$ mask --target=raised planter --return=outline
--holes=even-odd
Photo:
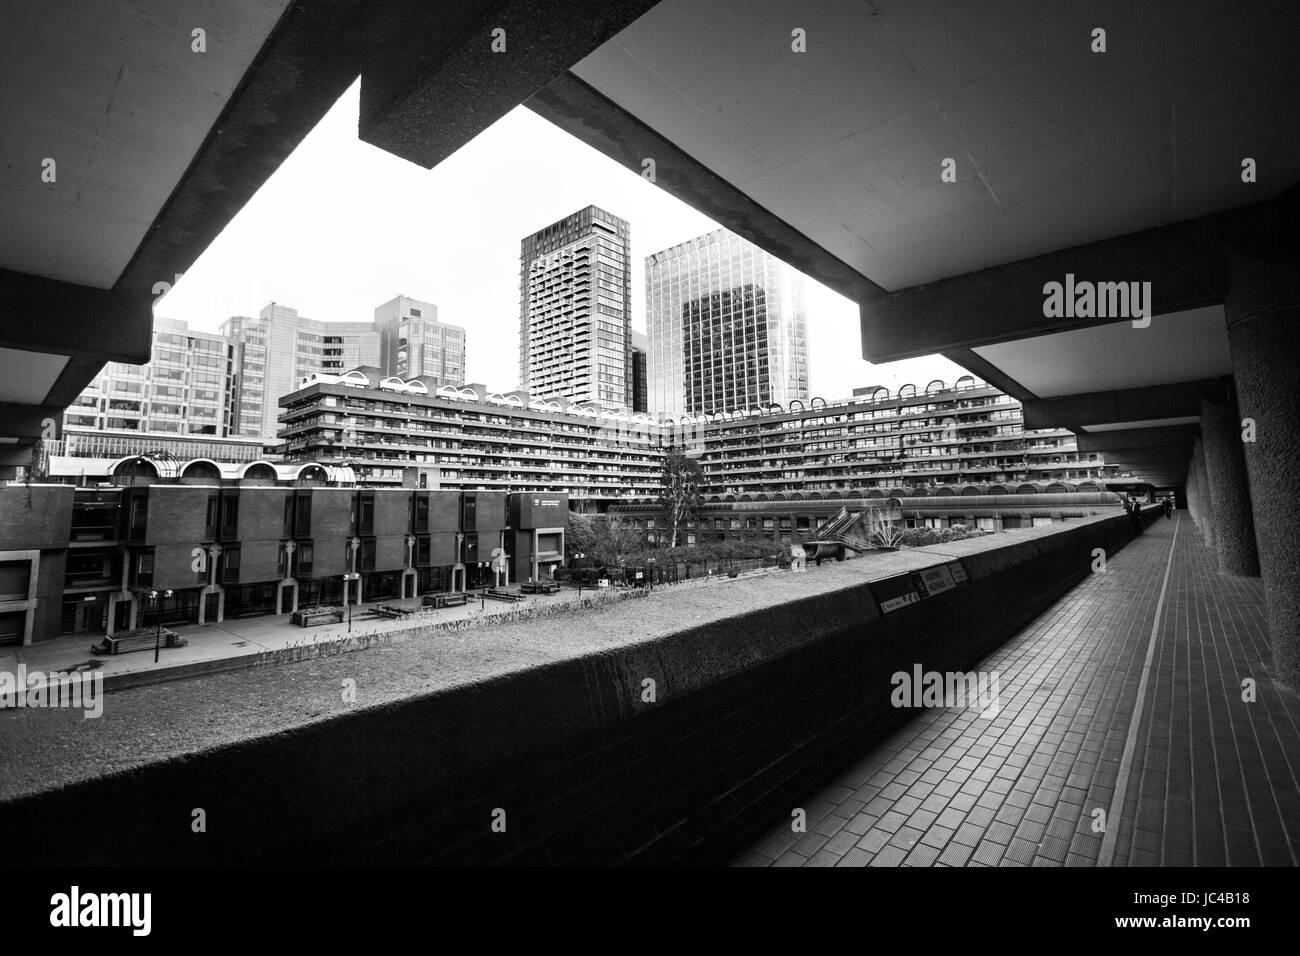
[[[342,608],[326,606],[315,606],[317,607],[301,608],[291,614],[291,623],[303,627],[308,627],[326,624],[343,622],[344,614]]]
[[[92,655],[114,655],[132,651],[153,649],[157,643],[164,647],[178,647],[187,645],[186,640],[173,631],[163,627],[160,636],[156,628],[146,626],[132,631],[119,633],[110,637],[106,637],[98,643],[91,646]]]

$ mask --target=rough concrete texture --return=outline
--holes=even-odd
[[[1214,548],[1216,535],[1214,504],[1208,479],[1203,439],[1198,435],[1193,445],[1191,467],[1190,471],[1196,488],[1195,501],[1192,511],[1193,517],[1207,546]]]
[[[11,858],[70,863],[362,862],[708,862],[724,858],[802,786],[908,716],[888,703],[890,673],[920,663],[938,671],[969,667],[1092,570],[1094,548],[1114,552],[1130,539],[1124,516],[1086,519],[824,567],[815,572],[719,581],[552,620],[496,625],[454,636],[424,635],[360,654],[111,694],[99,721],[58,710],[0,712],[0,751],[6,755],[0,822]],[[972,582],[883,617],[869,594],[872,580],[960,558]],[[93,807],[112,807],[112,825],[88,829],[81,824]],[[490,813],[500,806],[510,814],[507,834],[490,832]],[[200,837],[190,831],[192,810],[205,809],[209,831]],[[355,680],[357,704],[340,703],[340,686]],[[655,680],[655,700],[647,700],[645,680]]]
[[[1220,570],[1226,573],[1254,576],[1259,574],[1253,515],[1242,437],[1241,421],[1234,404],[1213,402],[1202,399],[1201,429],[1206,477],[1215,519],[1215,544]]]
[[[1300,539],[1295,526],[1294,495],[1300,468],[1300,388],[1296,384],[1300,362],[1300,270],[1294,260],[1274,264],[1236,258],[1233,263],[1233,287],[1224,307],[1241,416],[1254,420],[1255,440],[1244,444],[1260,566],[1267,601],[1272,649],[1282,680],[1294,687],[1300,686]]]

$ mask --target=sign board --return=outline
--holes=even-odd
[[[921,598],[928,598],[952,589],[956,586],[948,566],[942,565],[937,567],[924,569],[913,573],[914,585]]]
[[[639,580],[643,578],[643,572],[639,570],[635,572],[635,579]]]
[[[962,585],[969,582],[969,578],[963,564],[959,560],[951,562],[945,566],[949,571],[956,585]]]
[[[921,600],[911,576],[904,574],[871,583],[870,588],[883,613],[887,614]]]
[[[512,516],[520,529],[563,527],[568,519],[569,502],[567,494],[551,494],[523,493],[513,497]]]

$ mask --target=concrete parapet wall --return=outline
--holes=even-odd
[[[753,590],[755,610],[657,629],[622,646],[388,703],[0,804],[7,862],[76,864],[119,863],[701,863],[719,862],[770,820],[789,813],[795,799],[915,712],[890,706],[890,675],[897,671],[969,669],[1091,571],[1095,547],[1113,555],[1131,538],[1127,517],[1118,515],[981,538],[899,553],[897,567],[918,570],[959,562],[969,582],[886,614],[879,598],[896,581],[843,565],[817,594],[815,574],[760,577],[723,586]],[[207,833],[191,832],[192,809],[205,810]],[[640,602],[624,602],[606,620],[626,620]],[[505,833],[491,829],[496,808],[505,810]],[[655,701],[646,701],[648,680],[654,681]]]

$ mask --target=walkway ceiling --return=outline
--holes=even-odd
[[[401,0],[175,0],[160,4],[123,1],[7,3],[0,35],[0,159],[0,212],[0,478],[31,459],[31,446],[109,360],[141,364],[150,356],[152,305],[162,287],[183,273],[351,84],[362,74],[361,136],[369,141],[431,167],[651,7],[654,0],[579,0],[559,6],[530,0],[468,0],[454,4]],[[491,49],[496,29],[505,30],[506,56]],[[54,181],[42,180],[44,159],[54,159]],[[203,51],[195,50],[195,29],[203,30]]]
[[[1220,0],[1046,4],[1035,0],[965,3],[948,0],[713,0],[581,0],[556,6],[528,0],[431,4],[408,0],[237,0],[217,6],[194,0],[154,6],[110,1],[12,5],[3,32],[4,226],[0,234],[0,375],[0,469],[20,461],[44,417],[73,398],[106,360],[143,361],[148,356],[152,287],[185,269],[360,73],[360,136],[425,167],[435,165],[520,102],[639,173],[652,158],[658,185],[861,304],[864,358],[877,362],[940,352],[1038,408],[1045,424],[1081,396],[1094,418],[1075,430],[1161,428],[1189,417],[1176,402],[1193,383],[1218,382],[1229,370],[1223,338],[1214,331],[1227,281],[1223,247],[1264,230],[1295,227],[1274,200],[1300,178],[1291,65],[1300,30],[1289,0],[1260,0],[1246,8]],[[1044,317],[1043,285],[1069,274],[1097,281],[1150,281],[1156,317],[1145,330],[1108,319]],[[55,152],[58,183],[40,183],[40,160]],[[193,28],[207,29],[208,53],[190,52]],[[1244,157],[1255,160],[1258,183],[1240,180]],[[1106,53],[1091,52],[1097,28],[1106,30]],[[955,162],[956,182],[939,178],[945,159]],[[793,52],[793,31],[803,31],[807,52]],[[496,30],[505,30],[506,52],[492,50]]]
[[[1227,282],[1223,245],[1274,225],[1273,199],[1300,179],[1292,58],[1300,40],[1300,23],[1288,2],[1043,3],[1036,0],[973,3],[933,0],[835,0],[795,5],[779,0],[665,0],[530,101],[530,107],[638,170],[638,154],[656,158],[658,184],[861,304],[864,357],[876,363],[940,352],[1025,401],[1219,379],[1231,373],[1221,305]],[[1045,318],[1043,285],[1069,274],[1093,281],[1150,281],[1156,317],[1147,329],[1103,318]],[[1096,427],[1160,427],[1184,415],[1165,415],[1088,423]],[[1160,480],[1182,484],[1181,463],[1157,469]],[[805,30],[807,53],[791,52],[793,29]],[[1241,181],[1244,158],[1255,160],[1258,183]],[[943,160],[955,160],[956,183],[940,181]],[[1096,28],[1106,30],[1106,53],[1091,51]]]

